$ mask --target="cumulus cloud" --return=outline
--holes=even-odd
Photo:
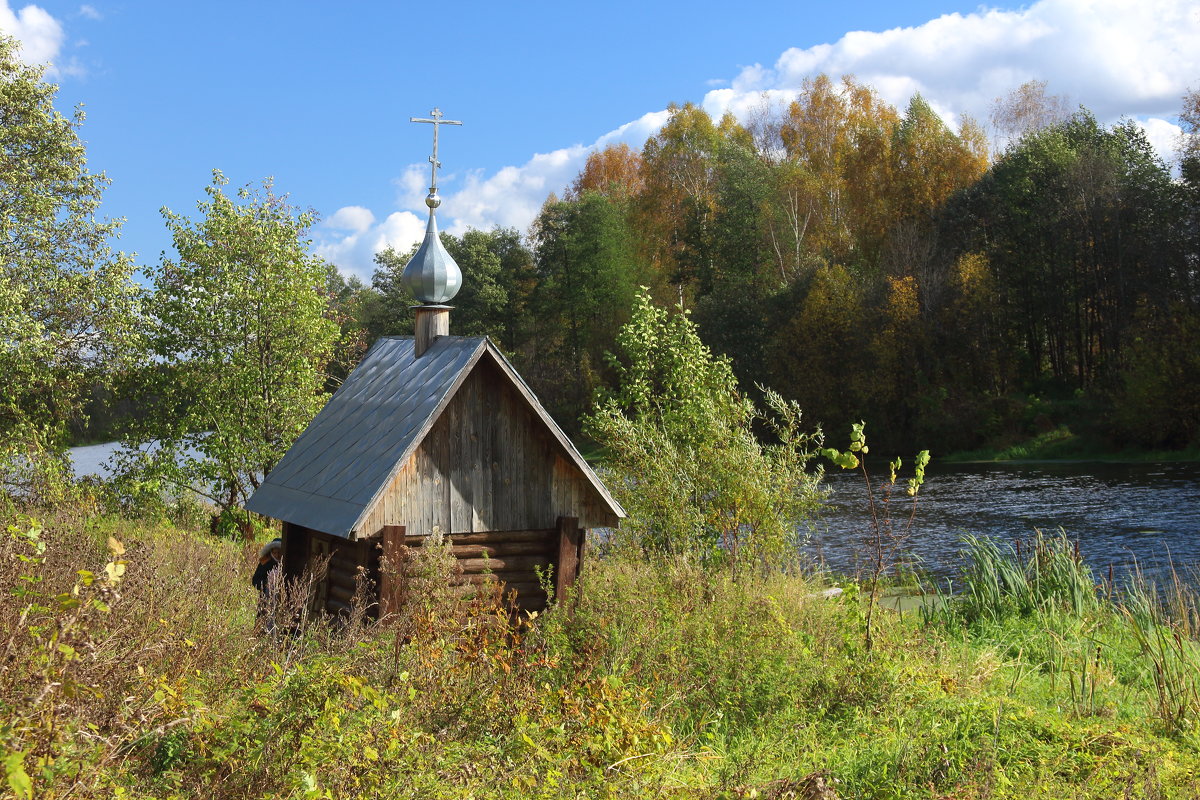
[[[1145,120],[1135,120],[1151,145],[1166,160],[1178,150],[1182,139],[1182,130],[1180,126],[1167,120],[1153,117]]]
[[[637,148],[666,122],[669,112],[656,110],[608,132],[589,145],[578,145],[535,155],[523,165],[505,167],[490,175],[479,169],[461,175],[440,173],[438,190],[444,199],[438,216],[440,229],[460,235],[470,228],[514,227],[524,233],[552,191],[560,194],[581,169],[590,151],[623,141]],[[367,279],[373,271],[373,254],[390,246],[404,252],[424,236],[426,215],[423,201],[428,189],[428,165],[410,164],[395,181],[398,205],[419,211],[395,213],[376,225],[371,211],[355,205],[336,211],[317,233],[317,252],[347,273]]]
[[[947,116],[955,119],[965,113],[984,120],[994,99],[1028,80],[1047,80],[1049,92],[1066,95],[1091,109],[1101,120],[1112,121],[1122,115],[1168,117],[1178,109],[1181,97],[1200,70],[1200,14],[1192,3],[1179,0],[1152,0],[1134,5],[1121,0],[1042,0],[1019,10],[982,9],[972,14],[947,14],[918,26],[877,32],[851,31],[835,43],[786,50],[769,70],[757,65],[746,69],[734,80],[732,92],[741,95],[758,91],[797,88],[805,78],[824,72],[831,75],[854,74],[860,81],[874,86],[887,101],[902,107],[918,90]]]
[[[479,171],[468,172],[461,188],[447,196],[443,204],[452,214],[452,221],[446,228],[452,232],[461,233],[468,227],[489,228],[493,226],[525,228],[536,215],[549,193],[560,191],[574,177],[590,148],[577,145],[542,154],[536,154],[522,167],[506,166],[490,177]]]
[[[0,31],[20,41],[20,59],[31,64],[45,64],[58,59],[64,40],[64,32],[61,24],[45,10],[35,5],[27,5],[15,12],[6,0],[0,0]]]
[[[374,215],[366,209],[359,207],[346,207],[337,211],[315,234],[316,254],[340,268],[345,274],[356,276],[369,284],[374,268],[373,255],[390,247],[403,252],[423,237],[427,221],[410,211],[395,211],[378,223],[374,223]],[[357,229],[344,223],[357,222]],[[337,226],[332,221],[341,219]]]
[[[375,221],[374,215],[370,210],[360,206],[347,206],[338,210],[324,223],[327,227],[352,232],[356,234],[360,234],[368,230]]]
[[[1102,122],[1111,123],[1126,115],[1134,117],[1160,154],[1169,161],[1177,146],[1179,127],[1172,122],[1184,94],[1200,72],[1200,13],[1190,0],[1149,0],[1133,5],[1124,0],[1041,0],[1015,10],[982,7],[974,13],[944,15],[917,26],[880,31],[852,31],[835,42],[788,49],[769,66],[745,66],[729,81],[698,81],[709,89],[700,104],[716,118],[728,111],[743,119],[765,101],[783,104],[796,96],[805,79],[823,73],[836,77],[847,73],[874,87],[884,99],[902,109],[917,91],[954,128],[967,115],[986,123],[993,101],[1028,80],[1046,80],[1048,91],[1090,108]],[[581,168],[590,151],[619,141],[638,147],[666,121],[668,113],[659,109],[606,133],[590,145],[579,144],[535,156],[521,166],[507,166],[495,172],[469,171],[443,203],[442,228],[458,233],[470,227],[512,226],[525,231],[550,192],[561,192]],[[411,220],[401,227],[389,219],[330,244],[328,253],[345,253],[343,267],[360,273],[370,261],[369,242],[392,241],[388,236],[409,236],[400,247],[411,246],[423,233],[418,216],[410,213]],[[399,206],[423,212],[426,173],[420,165],[413,165],[397,180]]]

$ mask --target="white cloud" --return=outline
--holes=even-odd
[[[373,256],[391,246],[402,253],[424,236],[426,220],[409,211],[399,211],[391,214],[379,224],[369,224],[366,228],[344,235],[335,234],[325,239],[318,230],[316,251],[317,255],[338,266],[344,273],[355,275],[369,283],[374,269]],[[346,210],[341,208],[334,217]]]
[[[392,180],[398,191],[397,202],[399,206],[413,208],[424,208],[424,201],[429,185],[430,171],[429,164],[411,164],[407,166],[401,176]],[[443,184],[454,179],[454,174],[442,173]]]
[[[28,5],[14,12],[7,0],[0,0],[0,31],[18,40],[21,44],[20,55],[21,59],[30,64],[45,64],[58,58],[64,39],[64,32],[61,24],[45,10],[35,5]]]
[[[370,210],[360,206],[347,206],[338,210],[323,224],[327,227],[342,230],[350,231],[356,234],[360,234],[366,231],[375,221],[375,216]]]
[[[887,101],[902,107],[917,90],[945,115],[955,118],[965,113],[985,121],[993,99],[1030,79],[1048,80],[1048,90],[1089,107],[1101,120],[1113,121],[1122,115],[1167,117],[1177,110],[1184,92],[1200,72],[1200,14],[1192,3],[1175,0],[1152,0],[1134,5],[1121,0],[1042,0],[1019,10],[982,9],[972,14],[948,14],[918,26],[877,32],[851,31],[835,43],[786,50],[769,70],[757,65],[744,69],[732,84],[737,94],[765,90],[796,89],[805,78],[824,72],[836,77],[848,73],[875,87]]]
[[[79,7],[78,14],[92,20],[101,20],[103,16],[100,11],[93,6],[88,4],[84,4]]]
[[[506,166],[490,177],[478,171],[467,173],[461,189],[443,197],[442,213],[451,220],[444,228],[459,235],[468,228],[512,227],[524,230],[536,215],[550,192],[560,192],[577,173],[590,149],[581,144],[543,154],[536,154],[522,167]]]
[[[1048,91],[1090,108],[1104,124],[1128,115],[1136,118],[1159,153],[1169,161],[1174,152],[1179,128],[1169,121],[1179,110],[1182,96],[1200,73],[1200,13],[1189,0],[1149,0],[1135,5],[1124,0],[1040,0],[1014,11],[983,7],[971,14],[947,14],[917,26],[880,31],[852,31],[837,41],[784,51],[770,68],[757,64],[745,67],[730,81],[702,81],[709,89],[701,104],[715,118],[729,111],[742,118],[764,102],[780,103],[794,99],[806,76],[851,74],[875,88],[885,100],[902,109],[916,91],[951,125],[956,127],[966,114],[986,123],[993,100],[1031,79],[1048,81]],[[507,166],[490,175],[480,170],[469,172],[442,204],[443,228],[460,234],[466,227],[487,228],[497,225],[527,229],[550,192],[561,192],[578,172],[592,149],[623,141],[637,148],[667,120],[668,113],[659,109],[599,137],[591,146],[577,145],[534,156],[522,166]],[[412,164],[397,181],[399,206],[417,210],[403,225],[388,220],[328,245],[327,253],[344,269],[369,274],[372,242],[387,241],[399,248],[410,246],[422,236],[427,167]],[[401,244],[387,237],[409,237]]]
[[[577,145],[534,156],[522,166],[506,166],[490,176],[481,171],[467,172],[463,177],[444,173],[439,174],[439,193],[444,197],[439,212],[439,228],[461,236],[468,228],[514,227],[523,233],[536,216],[550,192],[561,193],[583,166],[589,152],[621,141],[637,148],[669,119],[669,112],[656,110],[599,137],[591,146]],[[395,213],[377,225],[369,209],[355,206],[340,209],[322,226],[330,235],[318,242],[317,252],[347,273],[368,279],[373,270],[373,254],[390,246],[403,252],[424,237],[426,214],[423,200],[428,190],[428,165],[412,164],[393,182],[398,191],[398,205],[419,211]],[[447,192],[446,186],[459,186]]]
[[[592,146],[584,149],[580,156],[579,168],[582,167],[588,153],[592,151],[609,145],[623,142],[633,147],[641,147],[648,137],[656,132],[666,123],[670,116],[669,111],[661,110],[647,113],[636,120],[624,124],[612,131],[600,136]]]
[[[1136,120],[1150,144],[1169,161],[1169,156],[1175,153],[1181,144],[1182,130],[1180,126],[1169,121],[1153,117],[1145,120]]]

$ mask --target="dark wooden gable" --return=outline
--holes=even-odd
[[[364,514],[356,531],[357,536],[370,536],[387,526],[403,526],[409,536],[429,535],[437,525],[445,535],[494,531],[552,529],[560,517],[576,517],[580,528],[615,526],[619,520],[607,501],[577,467],[525,397],[492,357],[483,357],[473,367],[419,445]]]

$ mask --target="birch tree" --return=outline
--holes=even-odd
[[[241,506],[325,402],[326,371],[340,338],[340,327],[332,312],[327,264],[309,252],[307,233],[315,215],[293,208],[266,183],[227,195],[225,178],[216,171],[195,221],[165,208],[162,212],[177,252],[147,271],[153,284],[152,314],[146,335],[151,364],[141,392],[152,412],[130,425],[122,455],[123,473],[156,492],[195,488],[226,512]]]

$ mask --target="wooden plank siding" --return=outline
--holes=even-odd
[[[363,518],[355,536],[373,533],[387,526],[404,526],[411,536],[429,535],[436,525],[444,534],[486,531],[551,529],[560,517],[577,517],[581,528],[616,526],[618,519],[589,482],[567,458],[505,376],[489,360],[482,360],[473,370],[407,463],[403,465]]]

